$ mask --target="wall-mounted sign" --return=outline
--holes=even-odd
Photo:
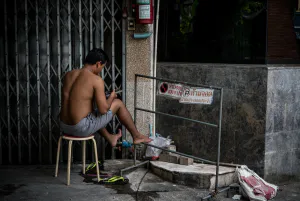
[[[174,99],[180,99],[182,95],[183,90],[183,86],[181,84],[177,84],[165,82],[160,82],[158,86],[158,94],[160,95],[167,96]]]
[[[212,89],[208,89],[191,87],[180,84],[171,83],[165,82],[160,82],[158,85],[158,95],[165,96],[166,96],[173,99],[178,99],[180,103],[189,104],[212,104],[213,98],[213,91]]]
[[[180,103],[197,104],[211,104],[213,100],[213,91],[212,89],[194,88],[190,87],[192,88],[185,88],[185,90],[183,92],[182,96],[179,101]]]
[[[151,13],[150,9],[150,5],[140,5],[139,8],[139,19],[150,19]]]

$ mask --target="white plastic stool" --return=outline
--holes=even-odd
[[[68,151],[68,158],[67,177],[67,185],[70,185],[70,172],[71,164],[72,146],[72,142],[75,141],[82,141],[82,156],[83,168],[82,170],[84,175],[85,173],[86,153],[86,141],[88,140],[92,140],[94,145],[95,158],[97,171],[97,175],[98,183],[100,180],[99,171],[98,160],[97,147],[96,142],[94,138],[94,135],[91,135],[87,137],[82,137],[72,136],[64,134],[63,136],[60,136],[58,143],[57,153],[56,166],[55,173],[55,177],[57,177],[58,171],[59,158],[60,152],[60,148],[62,139],[69,140]]]

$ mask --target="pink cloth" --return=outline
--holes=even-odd
[[[253,188],[253,193],[257,195],[260,195],[264,197],[269,200],[270,198],[271,200],[272,195],[275,191],[275,189],[271,187],[264,184],[265,183],[261,181],[253,176],[249,176],[249,177],[242,176],[241,178],[250,186]]]

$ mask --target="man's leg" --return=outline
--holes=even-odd
[[[114,135],[109,133],[106,129],[107,128],[102,128],[104,129],[100,129],[100,132],[101,136],[102,136],[110,143],[112,147],[115,147],[119,138],[123,136],[122,135],[120,128],[118,134],[116,134]]]
[[[146,136],[143,135],[139,132],[134,124],[132,117],[126,107],[121,100],[117,99],[115,99],[112,104],[110,109],[112,110],[113,114],[116,114],[121,122],[131,134],[133,139],[133,143],[136,144],[142,143],[143,142],[147,143],[152,141],[151,139]]]

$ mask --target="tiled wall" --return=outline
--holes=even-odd
[[[255,171],[262,176],[267,175],[273,169],[267,162],[267,154],[265,159],[265,153],[268,153],[269,145],[269,140],[268,135],[273,134],[269,130],[268,126],[273,118],[269,111],[271,106],[269,102],[271,88],[270,87],[270,76],[275,72],[272,67],[253,65],[207,64],[189,64],[167,63],[160,63],[158,66],[158,77],[161,77],[201,84],[219,86],[224,88],[223,116],[222,129],[221,156],[221,162],[244,164]],[[158,132],[165,136],[172,135],[178,148],[182,152],[192,154],[205,159],[216,160],[217,146],[217,129],[182,120],[173,119],[169,117],[159,116],[156,120]],[[179,104],[178,101],[167,99],[163,97],[157,97],[157,110],[160,111],[214,123],[218,123],[218,114],[219,94],[215,91],[214,101],[211,106],[197,105],[187,105]],[[297,113],[297,105],[300,109],[299,98],[299,92],[297,97],[294,89],[294,96],[284,95],[291,102],[289,107],[295,107],[287,111],[289,118]],[[290,157],[299,162],[299,155],[293,148],[294,152],[289,151],[290,154],[295,154]],[[274,126],[278,128],[281,121],[279,117],[274,116]],[[295,83],[289,81],[289,88],[295,88]],[[293,127],[300,124],[295,116]],[[292,146],[299,148],[299,137],[298,139],[298,146],[295,141]],[[296,140],[296,130],[291,138]],[[277,102],[281,101],[280,97],[275,97]],[[281,149],[277,145],[273,145],[275,149]],[[274,154],[279,157],[278,153]],[[281,122],[286,126],[286,123]]]
[[[152,64],[152,52],[153,36],[146,39],[141,39],[137,40],[132,37],[133,32],[127,30],[126,41],[126,105],[133,118],[134,116],[134,88],[135,74],[141,74],[150,76],[153,75]],[[152,110],[153,102],[153,93],[152,80],[148,79],[143,79],[139,78],[137,81],[137,106],[147,109]],[[149,124],[153,124],[153,118],[151,113],[137,112],[137,118],[136,125],[138,129],[141,133],[145,135],[149,135]],[[152,25],[137,25],[138,32],[151,32],[153,28]],[[131,135],[128,131],[125,139],[132,141]]]
[[[300,177],[300,68],[269,68],[268,77],[267,104],[266,138],[265,157],[265,177],[273,180],[285,180],[295,176]]]

